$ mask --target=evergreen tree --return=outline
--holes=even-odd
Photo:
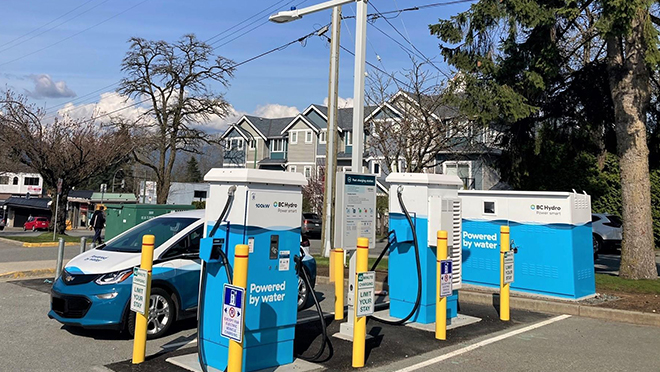
[[[195,183],[203,181],[203,177],[199,167],[197,159],[192,155],[186,164],[186,171],[185,182],[193,182]]]

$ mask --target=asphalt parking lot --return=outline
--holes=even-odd
[[[405,327],[388,326],[375,321],[368,321],[367,331],[374,337],[367,341],[367,362],[365,370],[382,371],[477,371],[660,371],[660,361],[657,357],[657,342],[660,338],[660,328],[639,326],[575,317],[559,317],[552,315],[512,310],[512,322],[500,322],[497,312],[492,306],[466,304],[461,304],[461,313],[482,318],[480,322],[449,331],[447,341],[435,341],[433,333]],[[172,356],[195,353],[196,322],[191,320],[176,324],[170,334],[161,339],[149,341],[147,345],[147,361],[138,367],[131,364],[132,342],[125,334],[109,331],[89,331],[63,326],[46,316],[49,306],[48,284],[39,279],[0,283],[0,336],[7,340],[0,352],[0,371],[185,371],[166,361]],[[319,365],[329,370],[346,371],[351,370],[351,343],[332,337],[332,352],[326,351],[324,359]],[[308,355],[315,353],[320,344],[321,332],[317,322],[309,321],[296,329],[296,352]],[[332,287],[320,284],[317,289],[326,311],[332,306],[332,299],[325,295]],[[339,322],[329,321],[328,334],[338,331]],[[314,316],[314,310],[308,309],[299,318]]]

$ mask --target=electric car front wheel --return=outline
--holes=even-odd
[[[309,300],[309,295],[311,290],[307,285],[305,281],[299,275],[298,280],[298,300],[297,307],[298,311],[300,311],[305,308]]]
[[[167,292],[160,288],[153,288],[151,292],[150,303],[148,310],[147,329],[147,339],[153,339],[161,337],[168,331],[175,319],[175,306],[171,296]],[[135,323],[135,312],[130,312],[127,326],[130,335],[134,337]]]

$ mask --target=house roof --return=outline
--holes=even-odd
[[[5,201],[4,205],[11,207],[18,208],[26,208],[35,209],[50,210],[51,198],[32,198],[28,199],[20,197],[11,197]]]
[[[256,129],[269,139],[283,138],[282,130],[290,124],[294,117],[281,118],[277,118],[271,119],[245,115],[244,117],[248,119],[250,123],[256,127]]]
[[[286,163],[286,159],[274,159],[266,158],[258,162],[258,164],[263,165],[283,165]]]
[[[68,198],[88,199],[92,199],[91,198],[94,192],[93,190],[73,190],[68,193]]]
[[[353,109],[352,107],[350,108],[342,108],[338,109],[338,127],[342,130],[352,131]],[[316,104],[310,105],[324,115],[324,118],[327,122],[328,112],[328,107]],[[365,118],[369,116],[378,106],[364,106],[364,114]]]
[[[305,116],[302,114],[298,114],[297,116],[293,118],[289,124],[281,131],[282,134],[287,131],[296,124],[299,120],[302,122],[315,132],[318,133],[320,129],[318,125],[314,123]]]

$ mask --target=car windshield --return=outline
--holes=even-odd
[[[199,219],[193,218],[184,218],[162,217],[152,219],[141,224],[126,234],[111,241],[98,249],[109,251],[126,252],[136,253],[141,251],[142,245],[142,237],[145,235],[155,235],[155,241],[154,248],[158,248],[159,246],[190,225]]]

